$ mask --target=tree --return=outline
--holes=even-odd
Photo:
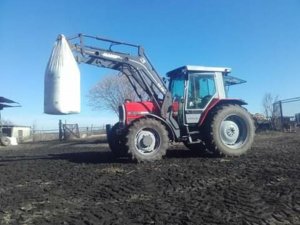
[[[271,117],[273,114],[273,105],[277,100],[278,102],[278,96],[275,96],[275,97],[270,93],[266,93],[263,98],[262,103],[265,115],[267,118]]]
[[[12,121],[4,119],[3,118],[0,122],[1,125],[14,125],[14,123]]]
[[[124,103],[125,99],[129,99],[133,101],[138,101],[139,99],[137,95],[132,86],[125,75],[120,75],[111,75],[104,78],[98,82],[95,86],[90,89],[88,97],[89,99],[89,103],[92,108],[96,110],[103,110],[101,109],[109,110],[114,112],[118,115],[119,111],[118,110],[118,106]],[[142,93],[142,98],[145,99],[146,95],[139,87],[138,89],[139,93]]]

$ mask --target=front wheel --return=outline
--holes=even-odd
[[[212,149],[218,153],[230,156],[239,156],[247,152],[251,148],[254,138],[255,129],[253,121],[249,113],[245,109],[240,106],[236,105],[228,105],[224,106],[217,111],[212,120],[211,126],[210,139],[210,144]]]
[[[118,122],[110,129],[107,135],[107,138],[109,146],[112,152],[115,157],[122,157],[127,155],[128,153],[128,149],[126,145],[125,144],[125,139],[124,135],[118,133],[118,128],[119,130],[120,123]]]
[[[127,140],[127,144],[129,151],[134,159],[140,162],[142,161],[147,162],[155,161],[156,160],[160,160],[166,153],[168,147],[169,141],[168,134],[165,127],[162,123],[157,120],[150,118],[144,118],[133,123],[128,131]]]

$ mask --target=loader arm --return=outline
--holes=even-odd
[[[162,104],[160,99],[164,99],[167,92],[167,88],[165,84],[150,62],[146,55],[142,46],[121,42],[99,37],[81,34],[67,39],[74,56],[78,63],[84,63],[100,67],[108,68],[119,71],[126,75],[126,76],[141,100],[141,96],[136,87],[136,82],[145,92],[160,110]],[[112,48],[116,46],[128,48],[135,50],[136,54],[124,52],[114,51]],[[93,43],[92,46],[86,44],[88,41]],[[102,47],[105,43],[109,47]]]

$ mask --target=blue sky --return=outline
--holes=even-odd
[[[57,128],[58,119],[65,120],[70,123],[77,123],[81,126],[101,126],[106,123],[112,123],[118,119],[109,112],[103,111],[92,111],[87,102],[87,96],[89,89],[103,77],[116,72],[85,65],[80,65],[81,75],[81,113],[77,115],[63,116],[51,116],[43,113],[43,85],[45,68],[57,35],[62,33],[69,36],[79,33],[109,37],[116,40],[120,40],[143,45],[149,57],[159,73],[163,75],[170,70],[186,64],[210,66],[224,66],[232,68],[232,74],[248,81],[248,83],[230,88],[230,96],[244,99],[249,103],[247,107],[250,112],[263,112],[262,105],[262,99],[265,93],[269,92],[281,99],[300,96],[300,76],[299,72],[300,58],[300,0],[183,0],[153,0],[149,1],[135,0],[71,0],[54,0],[50,1],[30,0],[0,0],[0,78],[1,90],[0,95],[12,99],[21,103],[22,107],[2,110],[2,116],[6,119],[21,125],[34,125],[39,129]]]

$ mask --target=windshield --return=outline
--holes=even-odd
[[[170,80],[170,90],[172,94],[173,99],[176,101],[178,101],[183,98],[184,94],[184,87],[185,81],[184,76],[179,76]]]

